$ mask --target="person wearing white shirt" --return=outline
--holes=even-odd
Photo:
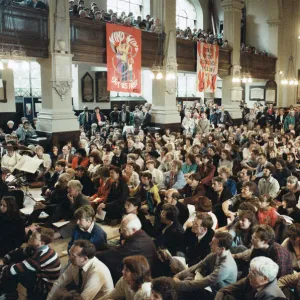
[[[155,185],[160,186],[163,182],[163,172],[160,170],[155,168],[155,162],[152,160],[148,160],[146,163],[146,167],[150,172],[152,175],[152,181]]]
[[[100,299],[104,297],[114,289],[114,286],[110,271],[105,264],[104,264],[95,257],[96,250],[94,245],[89,240],[77,240],[71,248],[69,254],[71,263],[66,270],[53,285],[51,290],[48,295],[47,300],[56,299],[56,295],[60,289],[66,287],[73,282],[76,287],[80,292],[80,297],[84,300]]]
[[[3,173],[13,173],[14,169],[21,157],[22,156],[15,151],[13,146],[7,146],[7,153],[2,157],[1,164],[1,168]]]

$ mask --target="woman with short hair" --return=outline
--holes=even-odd
[[[123,268],[122,273],[123,275],[116,284],[114,290],[102,299],[111,299],[115,300],[119,299],[134,300],[140,300],[149,299],[151,292],[151,270],[148,262],[145,257],[140,255],[130,256],[123,259]]]

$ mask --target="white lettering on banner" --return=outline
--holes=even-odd
[[[126,37],[126,41],[126,42],[130,44],[134,47],[135,52],[138,52],[139,50],[138,44],[134,37],[131,35],[126,36],[124,32],[118,31],[117,32],[113,32],[109,38],[110,43],[114,45],[117,43],[120,43],[124,41]]]
[[[134,81],[129,83],[127,82],[122,82],[118,81],[117,77],[112,77],[112,81],[111,82],[119,88],[120,87],[124,89],[131,89],[129,90],[136,88],[138,85],[138,80],[134,80]],[[133,91],[136,92],[140,92],[138,91]]]

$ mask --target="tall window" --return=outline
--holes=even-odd
[[[132,12],[135,17],[141,15],[141,9],[143,4],[143,0],[108,0],[107,3],[107,10],[112,9],[113,11],[118,13],[119,16],[124,10],[127,16],[129,12]]]
[[[23,62],[21,63],[17,63],[17,65],[13,72],[14,76],[14,88],[16,97],[41,97],[41,72],[40,65],[36,62]]]
[[[188,0],[177,0],[176,3],[176,24],[180,29],[185,30],[189,26],[192,30],[196,25],[197,27],[197,15],[196,10],[193,4]]]

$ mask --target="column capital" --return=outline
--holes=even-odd
[[[241,0],[223,0],[221,3],[221,7],[223,8],[225,12],[235,11],[236,12],[240,12],[245,5],[244,4]]]
[[[277,18],[275,19],[271,19],[267,20],[267,23],[269,27],[274,27],[281,26],[282,22],[282,19]]]

